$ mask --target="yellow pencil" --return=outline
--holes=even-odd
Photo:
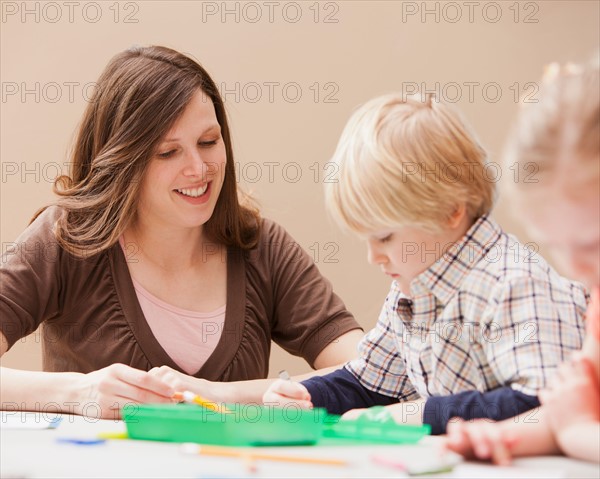
[[[187,403],[193,403],[201,406],[207,409],[224,414],[232,412],[229,409],[194,393],[190,391],[185,391],[183,392],[177,392],[173,395],[173,399],[177,401],[183,401]]]
[[[293,456],[258,453],[253,450],[214,446],[202,445],[192,443],[182,444],[182,451],[189,454],[196,454],[212,456],[231,457],[236,457],[244,459],[261,460],[284,462],[304,463],[337,466],[346,466],[348,461],[340,459],[322,458],[299,456]]]

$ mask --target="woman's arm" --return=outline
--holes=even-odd
[[[69,308],[69,303],[65,304],[64,293],[75,281],[67,275],[74,262],[62,249],[55,239],[53,231],[54,225],[60,214],[60,210],[54,207],[46,210],[23,232],[12,249],[2,256],[0,271],[0,355],[4,354],[15,342],[33,332],[48,318],[58,318],[65,314],[64,310]],[[128,403],[157,402],[169,402],[172,392],[170,387],[147,373],[122,364],[115,364],[87,374],[68,372],[52,373],[0,368],[0,407],[4,409],[42,411],[60,411],[106,418],[118,417],[122,406]]]
[[[63,412],[107,419],[119,419],[120,409],[127,404],[135,404],[151,402],[170,402],[174,392],[169,385],[147,373],[122,364],[115,364],[88,374],[67,372],[61,373],[39,372],[12,369],[4,367],[0,368],[0,410],[20,410],[46,412]],[[4,335],[0,332],[0,357],[8,350],[8,342]]]
[[[363,331],[359,329],[355,329],[350,331],[335,339],[324,348],[314,361],[315,367],[319,370],[326,368],[332,370],[336,367],[341,365],[357,357],[357,345],[364,335]],[[317,375],[316,372],[312,372],[297,378],[301,380]],[[321,375],[327,373],[323,371],[318,371]]]
[[[219,403],[255,403],[262,404],[263,395],[276,379],[265,379],[230,382],[213,382],[192,377],[166,366],[151,369],[150,374],[159,378],[170,385],[173,389],[178,391],[189,390]],[[315,376],[322,376],[337,369],[346,362],[357,357],[357,344],[363,336],[363,332],[357,329],[348,332],[339,337],[323,349],[315,361],[315,365],[320,369],[291,378],[297,382]]]

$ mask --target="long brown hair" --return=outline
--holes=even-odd
[[[54,191],[60,197],[57,202],[64,212],[56,226],[55,234],[61,246],[77,257],[86,257],[103,251],[114,245],[135,217],[140,186],[152,154],[158,143],[181,114],[196,91],[201,88],[213,102],[226,150],[226,161],[224,183],[213,214],[204,226],[207,238],[215,242],[248,250],[257,244],[260,228],[259,213],[247,196],[241,203],[238,196],[231,139],[224,105],[216,85],[204,68],[190,58],[174,50],[159,46],[131,48],[113,57],[98,80],[94,94],[83,116],[71,154],[71,170],[69,176],[63,175],[55,180]]]

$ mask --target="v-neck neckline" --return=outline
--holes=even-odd
[[[241,342],[245,319],[246,276],[244,254],[239,248],[228,247],[227,252],[226,307],[225,317],[222,334],[214,350],[200,369],[191,376],[214,381],[219,380],[224,372],[231,362]],[[126,260],[121,245],[117,244],[110,249],[110,261],[115,287],[124,315],[141,350],[152,367],[165,365],[186,374],[173,360],[167,353],[154,335],[141,309]],[[244,297],[243,301],[238,300],[240,293]]]

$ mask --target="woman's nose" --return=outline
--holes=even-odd
[[[206,173],[207,165],[203,160],[200,151],[193,151],[186,155],[185,162],[185,167],[183,173],[187,176],[195,176],[204,177]]]

